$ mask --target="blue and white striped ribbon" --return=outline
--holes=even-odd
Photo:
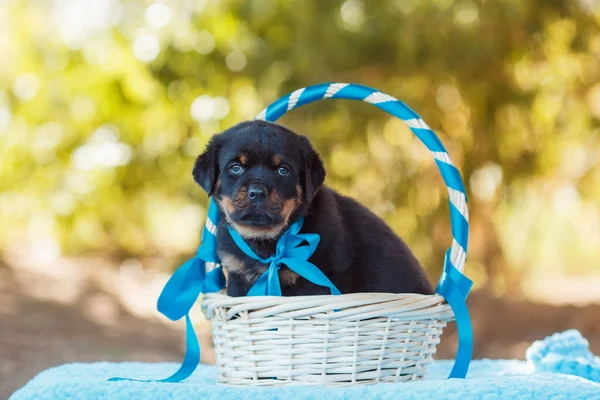
[[[472,329],[466,303],[466,298],[473,283],[462,273],[465,264],[468,244],[469,218],[465,188],[458,169],[452,164],[449,154],[437,136],[418,114],[403,102],[389,95],[372,88],[356,84],[342,83],[325,83],[299,89],[279,99],[260,112],[256,119],[274,122],[288,111],[298,107],[324,99],[344,99],[364,101],[373,105],[405,122],[412,131],[431,152],[446,185],[449,195],[450,215],[453,239],[452,244],[446,255],[443,273],[436,291],[444,297],[454,312],[459,332],[459,344],[455,365],[449,377],[465,378],[472,354]]]

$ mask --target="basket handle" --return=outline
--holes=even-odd
[[[446,185],[449,194],[450,216],[453,241],[446,254],[443,272],[435,292],[443,296],[453,310],[458,327],[459,343],[456,360],[449,378],[465,378],[472,354],[472,331],[469,314],[466,304],[466,299],[473,282],[463,274],[467,254],[469,226],[466,191],[459,171],[452,163],[448,153],[437,136],[416,112],[400,100],[372,88],[357,84],[339,83],[325,83],[299,89],[279,99],[260,112],[256,119],[274,122],[288,111],[303,105],[330,98],[364,101],[402,120],[431,152]]]

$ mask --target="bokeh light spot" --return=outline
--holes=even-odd
[[[240,51],[233,51],[227,55],[226,60],[226,64],[227,68],[234,72],[238,72],[244,69],[246,65],[247,61],[246,57],[244,53]]]
[[[206,31],[202,31],[197,33],[194,37],[193,42],[193,46],[194,50],[200,54],[205,55],[211,53],[214,49],[216,45],[216,42],[212,34]]]
[[[133,48],[133,52],[136,58],[144,62],[151,62],[157,57],[160,52],[160,44],[158,39],[156,35],[152,34],[144,34],[137,38],[134,43]]]
[[[40,85],[38,78],[33,74],[26,73],[28,74],[23,74],[17,77],[13,83],[12,89],[14,94],[19,100],[26,101],[32,99],[37,93],[39,89]]]
[[[346,28],[353,30],[358,30],[364,24],[365,20],[365,16],[364,3],[359,0],[346,0],[342,5],[340,11],[342,19]]]
[[[147,9],[145,13],[145,18],[148,24],[154,27],[159,28],[163,27],[167,25],[171,19],[172,15],[172,11],[170,7],[166,4],[161,2],[157,2],[150,5]]]

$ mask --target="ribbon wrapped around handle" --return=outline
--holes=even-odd
[[[465,378],[468,370],[472,355],[473,345],[473,339],[472,328],[466,300],[473,283],[470,279],[463,274],[452,264],[451,257],[451,249],[447,249],[445,256],[444,269],[436,290],[437,293],[444,297],[454,313],[458,331],[458,347],[454,365],[448,378]]]

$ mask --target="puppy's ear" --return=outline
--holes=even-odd
[[[305,173],[303,178],[305,198],[306,202],[310,203],[324,181],[326,173],[323,163],[318,153],[311,148],[304,154],[305,164]]]
[[[204,153],[203,153],[197,157],[193,170],[193,175],[194,179],[208,194],[210,196],[212,195],[219,175],[218,160],[219,151],[221,146],[217,136],[214,136],[210,141]]]

